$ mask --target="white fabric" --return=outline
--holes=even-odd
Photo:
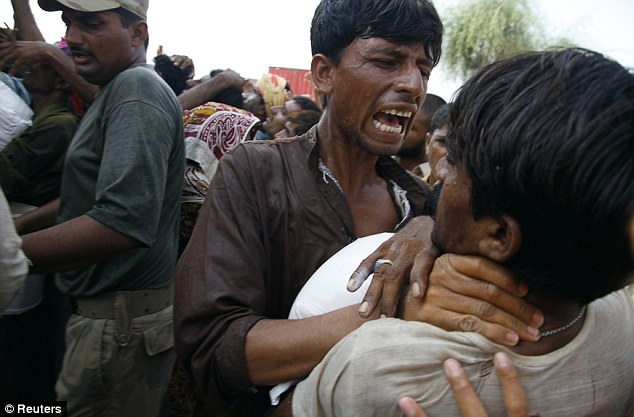
[[[21,249],[21,239],[17,234],[15,229],[13,219],[7,201],[0,187],[0,315],[4,312],[22,286],[28,271],[28,261]]]
[[[304,285],[294,302],[288,319],[300,319],[318,315],[361,302],[374,275],[371,274],[361,287],[356,292],[349,292],[346,287],[350,277],[362,261],[379,247],[385,241],[394,235],[386,232],[359,238],[342,249],[334,255],[319,268]]]
[[[373,274],[369,276],[361,287],[356,292],[349,292],[346,287],[350,277],[362,261],[379,247],[381,243],[390,238],[394,233],[387,232],[359,238],[342,249],[325,262],[311,277],[303,287],[294,302],[289,315],[289,319],[300,319],[319,315],[361,302],[371,282]],[[272,405],[278,405],[281,395],[294,385],[298,381],[292,381],[280,384],[271,389],[269,393]]]
[[[45,274],[28,274],[21,287],[8,307],[4,311],[4,315],[18,315],[29,311],[38,306],[43,300],[44,294]],[[22,203],[16,202],[9,202],[9,206],[13,219],[36,209],[37,207]]]
[[[0,81],[0,150],[2,150],[10,141],[24,132],[32,123],[33,111],[21,97],[5,84]]]

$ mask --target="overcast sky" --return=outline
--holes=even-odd
[[[258,78],[272,66],[309,69],[310,63],[309,29],[312,15],[319,0],[234,0],[227,1],[209,0],[150,0],[148,19],[150,33],[149,62],[160,44],[166,54],[187,54],[194,60],[197,78],[215,68],[232,68],[247,78]],[[634,67],[634,0],[531,0],[537,13],[542,16],[550,37],[565,37],[574,41],[580,46],[599,51],[615,59],[625,66]],[[65,34],[59,12],[46,13],[40,10],[36,0],[29,0],[37,21],[47,41],[54,42]],[[461,82],[445,78],[440,67],[432,73],[428,91],[439,95],[447,100]],[[14,25],[10,0],[0,0],[0,18],[9,25]],[[435,4],[442,18],[448,6],[464,0],[436,0]]]

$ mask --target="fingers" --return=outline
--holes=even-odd
[[[439,255],[439,253],[433,246],[426,250],[420,252],[416,257],[410,273],[410,282],[412,286],[412,293],[415,297],[424,298],[428,285],[430,275],[435,261]]]
[[[431,277],[431,281],[426,300],[441,308],[455,312],[474,316],[483,323],[479,327],[489,329],[501,326],[518,334],[522,339],[534,341],[539,339],[539,332],[537,328],[543,323],[543,315],[535,308],[517,295],[522,292],[522,288],[505,281],[512,279],[509,273],[497,266],[491,268],[487,260],[476,260],[455,255],[444,255],[436,261]]]
[[[182,70],[188,70],[187,76],[189,80],[194,77],[195,71],[193,60],[187,56],[183,55],[173,55],[169,57],[174,65]]]
[[[383,256],[381,252],[382,246],[374,252],[369,256],[365,258],[353,273],[350,278],[347,285],[347,290],[351,292],[358,290],[369,276],[371,274],[374,272],[374,265],[376,261]]]
[[[370,317],[376,308],[383,299],[389,299],[386,303],[390,311],[386,311],[382,304],[380,313],[389,316],[393,316],[396,310],[396,305],[402,286],[402,282],[397,282],[405,266],[400,256],[401,244],[390,239],[379,246],[379,248],[363,261],[353,274],[348,284],[348,290],[353,291],[360,287],[370,274],[374,274],[372,281],[365,295],[359,311],[361,317],[366,318]],[[375,267],[376,261],[380,258],[390,260],[392,264],[385,264]],[[393,302],[393,306],[388,305]]]
[[[512,294],[522,297],[526,295],[528,291],[527,286],[515,279],[508,269],[497,263],[486,258],[477,256],[470,256],[447,254],[446,257],[453,267],[465,275],[475,277],[492,284]]]
[[[374,275],[372,282],[365,295],[360,312],[361,316],[365,318],[369,317],[378,306],[380,310],[379,313],[392,318],[396,313],[398,303],[404,290],[409,282],[409,276],[415,255],[422,249],[418,241],[408,240],[403,241],[396,239],[394,240],[389,240],[383,245],[389,245],[384,258],[391,260],[392,264],[385,264],[373,269]]]
[[[528,406],[525,393],[521,385],[517,372],[511,362],[509,357],[505,353],[499,352],[494,355],[494,364],[502,385],[505,406],[507,411],[508,417],[528,417]]]
[[[406,315],[403,317],[408,320],[415,320],[429,323],[441,328],[451,331],[476,332],[496,343],[508,346],[514,346],[519,342],[520,337],[516,331],[502,325],[491,323],[481,319],[474,315],[453,311],[457,309],[455,303],[451,308],[443,307],[439,307],[425,300],[421,306],[420,301],[416,311],[412,311],[416,303],[414,302],[406,304]],[[454,294],[449,297],[459,297]]]
[[[456,398],[456,401],[462,413],[462,417],[487,417],[487,413],[471,386],[466,375],[459,362],[453,359],[447,359],[443,364],[444,371]]]
[[[398,400],[399,407],[401,411],[405,417],[429,417],[422,409],[415,400],[410,397],[403,397]]]

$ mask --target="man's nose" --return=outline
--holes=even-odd
[[[405,67],[397,80],[397,89],[401,92],[406,92],[410,94],[414,97],[424,97],[427,89],[427,79],[423,77],[417,65]]]

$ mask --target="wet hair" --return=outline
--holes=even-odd
[[[439,17],[432,3],[427,0],[322,0],[316,9],[311,26],[311,41],[312,55],[323,54],[338,64],[343,54],[343,50],[357,38],[382,38],[397,44],[423,44],[427,55],[431,62],[436,65],[440,60],[443,27]]]
[[[169,56],[162,54],[154,57],[154,69],[166,82],[178,97],[187,87],[188,76],[191,70],[191,68],[182,69],[174,64]]]
[[[493,63],[480,71],[460,89],[450,107],[447,143],[450,161],[465,169],[472,182],[471,208],[475,218],[507,214],[519,222],[522,235],[522,246],[507,264],[518,279],[526,283],[530,290],[567,299],[588,302],[624,286],[627,273],[632,270],[626,226],[633,211],[634,189],[634,75],[619,64],[597,53],[582,49],[570,49],[529,53]]]
[[[314,100],[313,100],[308,97],[299,95],[293,97],[292,100],[296,102],[302,110],[311,110],[317,112],[321,114],[322,110],[321,109]]]
[[[447,125],[449,120],[449,104],[443,104],[437,108],[432,117],[430,125],[430,129],[429,131],[432,135],[434,131],[442,127]]]

